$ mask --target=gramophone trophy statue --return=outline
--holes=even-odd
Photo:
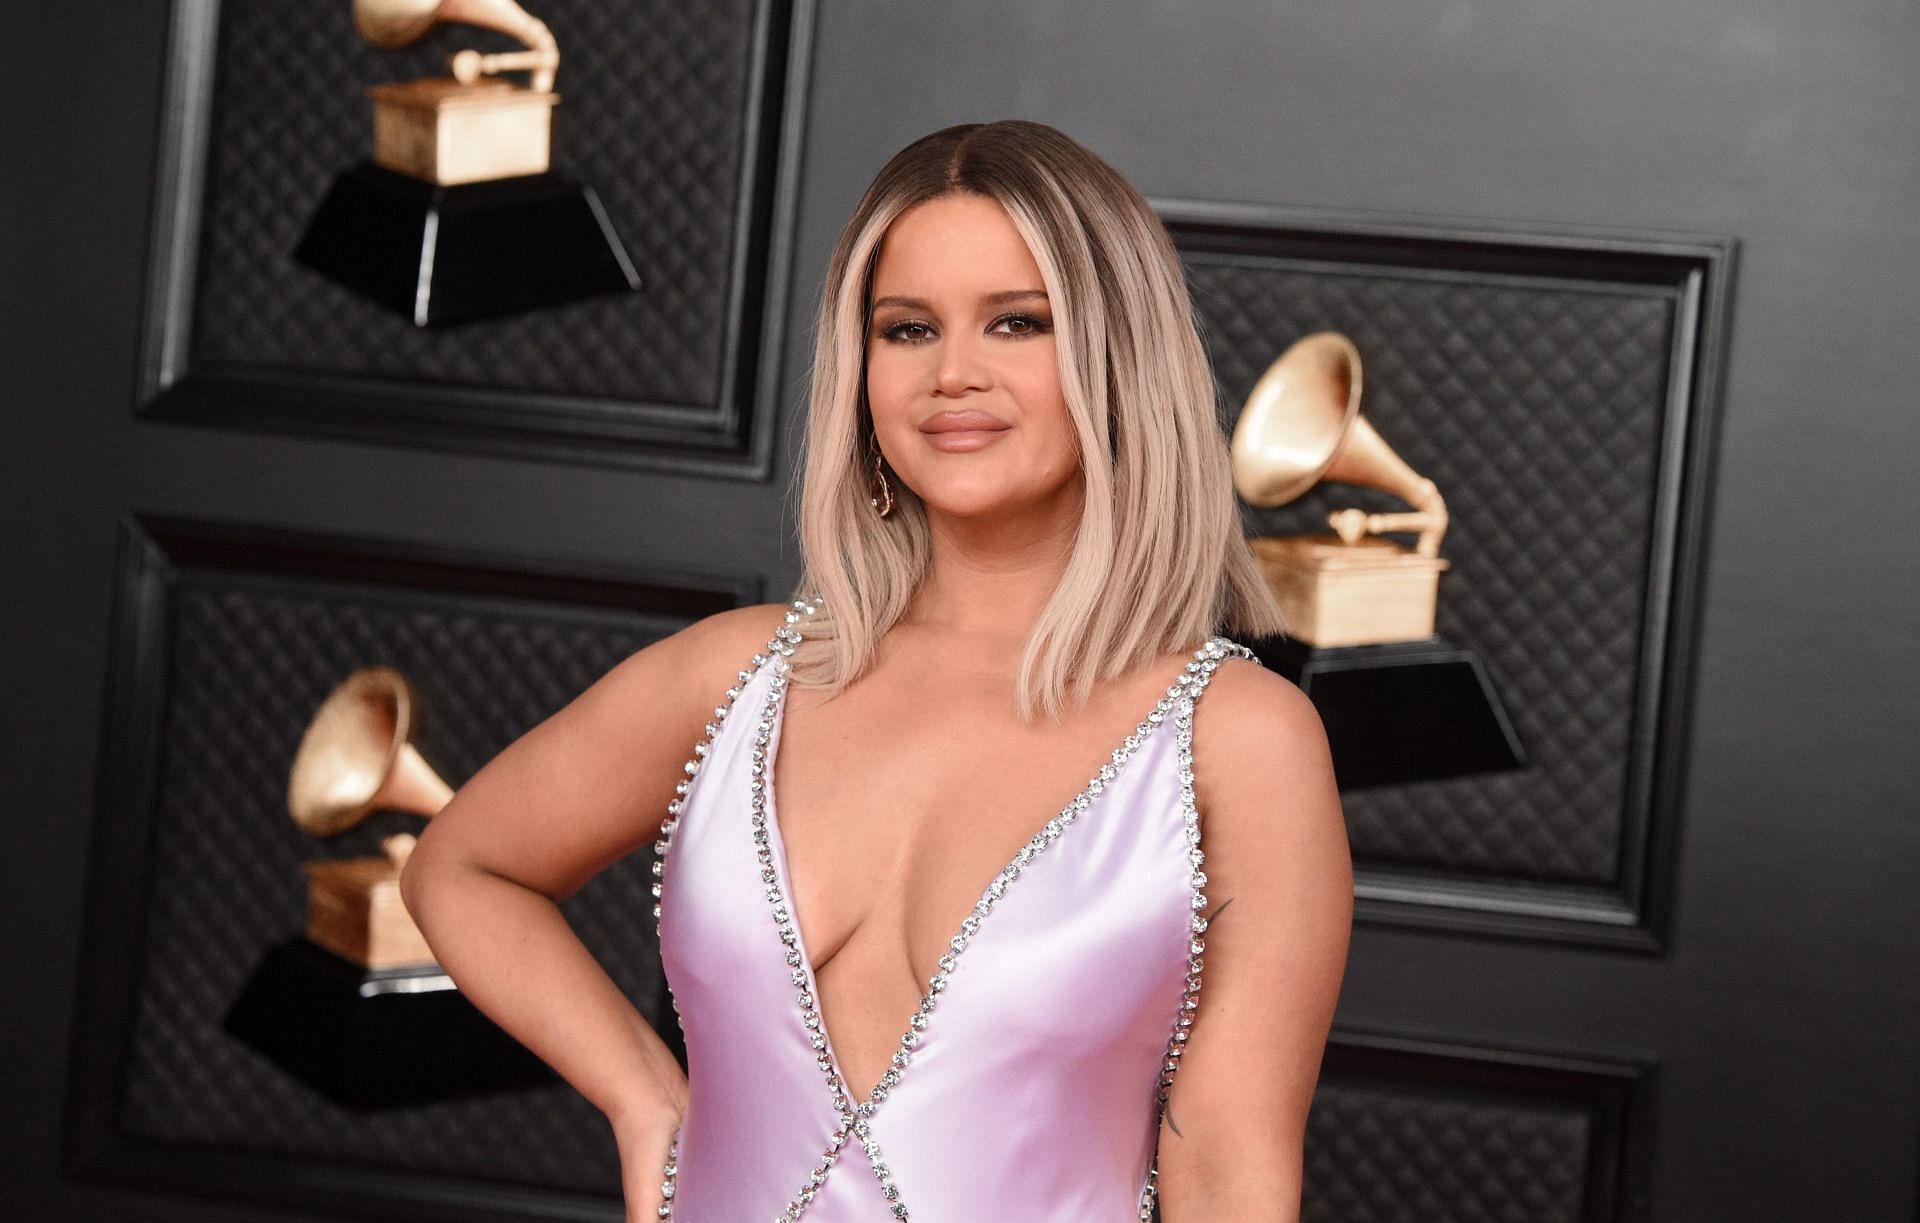
[[[298,827],[315,836],[334,836],[358,824],[375,809],[400,810],[431,817],[452,798],[452,790],[421,757],[412,744],[417,705],[412,685],[391,667],[368,667],[355,672],[333,692],[310,723],[295,757],[289,778],[288,809]],[[399,896],[398,879],[416,838],[401,832],[384,838],[382,856],[308,862],[308,939],[370,969],[433,966],[434,957]]]
[[[366,42],[383,49],[410,45],[441,23],[459,23],[500,31],[522,42],[527,50],[488,55],[465,49],[450,57],[449,76],[373,85],[373,157],[339,173],[294,254],[298,261],[426,326],[489,317],[639,287],[639,277],[592,189],[550,170],[551,130],[559,52],[551,30],[512,0],[354,0],[355,25]],[[501,73],[528,72],[526,84],[507,81]]]
[[[1395,494],[1414,508],[1407,512],[1371,513],[1348,507],[1329,514],[1329,531],[1304,535],[1255,537],[1248,542],[1287,621],[1287,636],[1260,643],[1259,652],[1312,696],[1325,724],[1342,789],[1519,767],[1525,754],[1478,654],[1444,641],[1435,631],[1440,575],[1451,565],[1438,551],[1450,519],[1436,482],[1410,468],[1362,415],[1362,362],[1356,346],[1339,332],[1317,332],[1294,343],[1267,369],[1244,404],[1231,441],[1235,488],[1249,505],[1268,507],[1289,503],[1323,481],[1373,487]],[[1397,532],[1418,533],[1412,547],[1384,537]]]
[[[545,173],[549,169],[552,109],[560,99],[552,92],[560,58],[552,32],[511,0],[357,0],[355,22],[365,41],[379,48],[398,48],[415,42],[438,23],[457,22],[499,30],[527,44],[528,51],[488,56],[464,49],[450,60],[451,78],[430,78],[374,86],[374,162],[400,172],[447,185]],[[525,69],[532,74],[524,87],[498,79],[499,72]]]
[[[545,1082],[552,1071],[473,1007],[437,963],[399,895],[398,877],[416,838],[398,832],[383,839],[381,855],[308,862],[307,933],[272,946],[225,1018],[225,1029],[336,1102],[359,1108],[388,1107]],[[315,836],[334,836],[357,825],[375,810],[399,810],[432,817],[454,793],[413,747],[419,707],[412,684],[392,667],[372,666],[354,672],[332,692],[309,723],[290,771],[287,806],[297,826]]]

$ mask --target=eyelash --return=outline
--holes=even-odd
[[[997,318],[990,324],[989,331],[1009,321],[1024,322],[1031,329],[1024,333],[1007,333],[1009,338],[1019,340],[1028,339],[1044,333],[1052,328],[1050,322],[1035,315],[1015,311]],[[911,345],[916,345],[928,342],[929,336],[911,340],[898,334],[903,328],[918,327],[931,331],[931,325],[921,321],[909,319],[899,321],[879,332],[881,338],[893,343]]]

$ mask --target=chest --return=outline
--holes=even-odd
[[[831,1044],[857,1095],[879,1081],[928,980],[969,942],[972,986],[956,991],[980,1011],[980,1028],[1005,1028],[1036,999],[1057,999],[1054,1016],[1089,1047],[1165,1043],[1164,1004],[1179,992],[1186,961],[1192,883],[1183,753],[1173,720],[1158,713],[1173,696],[1104,705],[1081,725],[1001,719],[971,692],[881,694],[881,699],[824,701],[794,686],[775,697],[763,678],[747,688],[748,719],[717,741],[666,862],[667,918],[662,925],[662,953],[679,1002],[707,1014],[734,1014],[740,991],[766,976],[791,1001],[791,981],[832,1028]],[[1081,1003],[1104,997],[1095,1036]],[[769,931],[764,920],[769,903],[783,930]],[[764,828],[748,817],[761,808]]]
[[[1058,723],[1044,719],[1023,723],[1011,716],[1009,693],[991,685],[882,683],[847,690],[831,701],[797,688],[786,696],[770,775],[798,912],[816,964],[823,966],[854,939],[898,949],[910,982],[927,966],[997,872],[1084,788],[1131,730],[1141,710],[1112,699]]]

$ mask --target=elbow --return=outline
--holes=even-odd
[[[561,889],[548,889],[520,876],[502,870],[476,853],[465,838],[443,835],[450,830],[436,818],[427,825],[400,869],[397,882],[402,903],[423,931],[436,909],[463,902],[477,890],[489,896],[503,884],[543,896],[556,904],[578,890],[578,884]]]
[[[1301,1216],[1301,1196],[1297,1188],[1272,1184],[1229,1184],[1215,1190],[1178,1199],[1162,1194],[1163,1218],[1167,1223],[1222,1223],[1227,1220],[1266,1223],[1299,1223]]]
[[[414,848],[401,866],[398,877],[398,887],[403,904],[410,914],[414,915],[417,923],[419,914],[426,903],[432,880],[437,876],[438,855],[429,849],[424,837]]]
[[[1245,1145],[1232,1142],[1204,1152],[1191,1152],[1190,1158],[1161,1171],[1160,1202],[1164,1223],[1222,1223],[1229,1220],[1268,1223],[1300,1223],[1305,1155],[1300,1145]]]
[[[459,908],[464,891],[463,878],[468,875],[460,862],[449,860],[445,852],[435,852],[429,845],[429,839],[425,837],[401,866],[397,882],[402,906],[413,923],[437,954],[440,949],[436,944],[448,919],[444,917],[450,906]]]

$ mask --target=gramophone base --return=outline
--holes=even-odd
[[[556,1078],[552,1070],[475,1008],[436,965],[409,969],[369,970],[296,936],[270,948],[224,1019],[224,1028],[294,1076],[340,1105],[358,1109],[397,1107],[549,1083]]]
[[[374,85],[368,89],[374,105],[374,161],[382,166],[432,182],[448,185],[546,173],[550,168],[552,113],[559,96],[488,77],[468,85],[444,77]]]
[[[1253,537],[1248,544],[1283,614],[1290,637],[1324,648],[1417,640],[1434,633],[1440,573],[1451,565],[1445,558],[1424,557],[1391,540],[1369,535],[1349,544],[1330,532],[1297,536]]]
[[[493,317],[640,287],[638,275],[591,188],[554,173],[443,186],[364,161],[338,174],[293,255],[297,261],[425,327]]]
[[[1342,791],[1523,767],[1528,759],[1494,686],[1478,655],[1435,636],[1413,641],[1329,648],[1316,647],[1285,637],[1253,639],[1247,643],[1271,669],[1288,676],[1312,699],[1326,728],[1336,776]]]

